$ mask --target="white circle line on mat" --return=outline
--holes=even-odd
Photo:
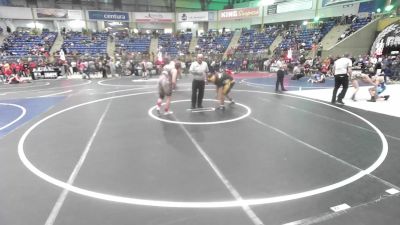
[[[196,122],[180,121],[176,121],[170,120],[154,115],[153,112],[156,108],[158,106],[154,106],[148,110],[148,115],[152,118],[163,122],[175,124],[194,125],[212,125],[225,123],[234,122],[243,119],[247,117],[251,114],[252,111],[249,107],[237,102],[234,104],[242,107],[245,108],[247,112],[241,116],[232,119],[226,120],[215,121],[205,122]],[[185,102],[189,102],[192,100],[177,100],[170,103],[174,103]],[[217,100],[211,99],[203,99],[203,101],[215,101]]]
[[[366,119],[354,113],[342,108],[322,102],[298,96],[296,96],[259,91],[247,90],[235,90],[235,92],[243,92],[276,95],[280,95],[309,101],[328,106],[347,113],[361,120],[374,129],[380,138],[382,143],[382,149],[378,158],[374,163],[364,170],[360,171],[354,175],[338,182],[322,187],[302,192],[263,198],[264,197],[239,200],[221,201],[199,201],[195,202],[175,201],[136,198],[130,197],[97,192],[74,186],[50,176],[33,165],[26,156],[24,149],[24,142],[32,131],[42,123],[62,113],[79,107],[87,105],[112,99],[154,93],[156,92],[146,92],[115,96],[100,99],[73,106],[52,114],[40,120],[33,125],[23,134],[18,143],[18,154],[23,164],[32,172],[39,177],[52,184],[77,194],[113,202],[136,205],[160,207],[191,208],[213,208],[236,207],[267,204],[288,201],[312,196],[340,188],[353,182],[372,172],[382,164],[388,153],[388,143],[382,132],[376,126]]]
[[[25,108],[22,106],[17,104],[5,103],[0,103],[0,105],[10,106],[18,108],[21,110],[21,114],[15,119],[11,122],[7,124],[2,127],[0,127],[0,131],[5,129],[9,127],[17,122],[21,119],[26,115],[26,108]]]

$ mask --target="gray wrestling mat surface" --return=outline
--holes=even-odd
[[[190,112],[190,78],[184,78],[178,85],[178,90],[173,94],[172,115],[158,116],[154,108],[157,97],[155,81],[132,82],[131,77],[103,80],[49,80],[13,86],[0,85],[0,178],[0,225],[98,225],[102,224],[185,225],[324,224],[328,225],[359,224],[398,224],[400,200],[396,192],[387,193],[387,189],[400,190],[400,152],[400,122],[397,118],[343,106],[333,106],[327,103],[293,95],[273,93],[273,87],[259,88],[237,83],[231,93],[236,102],[222,110],[215,109],[215,86],[207,85],[203,106],[211,110]]]

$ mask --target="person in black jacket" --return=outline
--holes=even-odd
[[[286,66],[283,62],[279,61],[277,63],[278,68],[277,74],[276,87],[275,92],[278,92],[279,90],[279,84],[281,87],[281,91],[287,91],[284,87],[283,83],[284,79],[284,75],[287,73],[286,70]]]

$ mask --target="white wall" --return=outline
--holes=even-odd
[[[309,20],[314,18],[315,14],[315,10],[302,10],[304,11],[299,11],[284,13],[279,14],[267,15],[264,17],[264,22],[265,24],[270,23],[276,23],[288,21],[289,19],[293,21],[300,20]]]
[[[260,24],[261,22],[261,17],[254,17],[256,18],[248,19],[230,20],[221,21],[217,22],[209,22],[209,29],[222,29],[223,27],[234,30],[234,29],[241,28],[250,28],[251,25],[256,24]]]
[[[89,30],[94,31],[99,31],[97,26],[97,22],[95,21],[87,21],[87,26]]]
[[[173,23],[136,23],[137,28],[140,29],[174,29],[175,24]]]
[[[277,14],[267,15],[267,7],[265,7],[264,15],[264,23],[275,23],[284,22],[289,20],[293,21],[300,20],[311,20],[315,17],[316,13],[316,0],[313,3],[313,8],[309,10],[304,10]],[[320,0],[320,5],[317,12],[320,18],[332,17],[336,17],[344,15],[357,14],[359,7],[359,3],[354,3],[342,5],[327,7],[321,7],[322,0]]]
[[[182,30],[186,31],[186,29],[191,29],[194,34],[198,29],[199,31],[199,23],[197,22],[179,22],[181,23],[177,23],[176,29],[178,30]]]
[[[34,23],[33,22],[33,20],[13,20],[12,23],[14,25],[15,29],[19,27],[25,28],[29,28],[28,24]],[[42,24],[43,25],[43,29],[49,29],[50,31],[54,31],[56,30],[54,25],[53,21],[41,21],[39,20],[35,22]]]
[[[61,20],[63,21],[55,21],[55,25],[56,24],[56,22],[61,30],[64,26],[67,30],[67,31],[82,32],[82,28],[86,28],[86,26],[85,22],[81,20],[81,22],[83,26],[81,27],[75,27],[70,25],[71,21]],[[57,28],[57,25],[54,26]]]
[[[321,18],[328,17],[334,17],[338,16],[354,14],[358,14],[359,7],[360,3],[353,3],[348,5],[350,6],[348,7],[345,5],[341,5],[328,7],[324,7],[320,8],[319,13],[319,14]]]
[[[7,32],[6,26],[7,27],[6,21],[2,20],[0,20],[0,28],[4,29],[3,30],[3,34]]]
[[[33,19],[32,14],[32,12],[30,8],[14,7],[0,7],[0,18],[19,19]]]
[[[10,27],[11,31],[12,32],[13,32],[17,29],[16,28],[15,26],[11,20],[6,20],[5,22],[6,26]]]

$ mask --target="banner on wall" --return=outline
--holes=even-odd
[[[322,7],[332,6],[337,5],[350,3],[363,2],[372,1],[370,0],[323,0],[322,3]]]
[[[68,17],[68,10],[63,9],[59,9],[41,8],[37,8],[36,11],[36,18],[42,19],[43,18],[54,18],[67,19]]]
[[[88,16],[89,20],[95,20],[114,21],[129,21],[129,13],[127,12],[120,12],[102,11],[97,11],[89,10],[88,12]]]
[[[196,22],[205,21],[209,21],[209,12],[188,12],[184,13],[178,13],[178,21],[181,22]]]
[[[393,51],[398,51],[398,50],[400,46],[400,23],[398,22],[389,26],[382,31],[378,36],[374,42],[371,49],[371,55],[376,54],[376,55],[389,54]]]
[[[227,20],[242,19],[247,18],[256,17],[260,15],[259,8],[243,8],[239,9],[225,10],[219,11],[219,16],[220,20]]]
[[[140,23],[143,22],[152,22],[157,23],[155,22],[163,23],[174,22],[174,14],[172,13],[160,13],[152,12],[149,12],[145,13],[134,13],[135,21]]]

